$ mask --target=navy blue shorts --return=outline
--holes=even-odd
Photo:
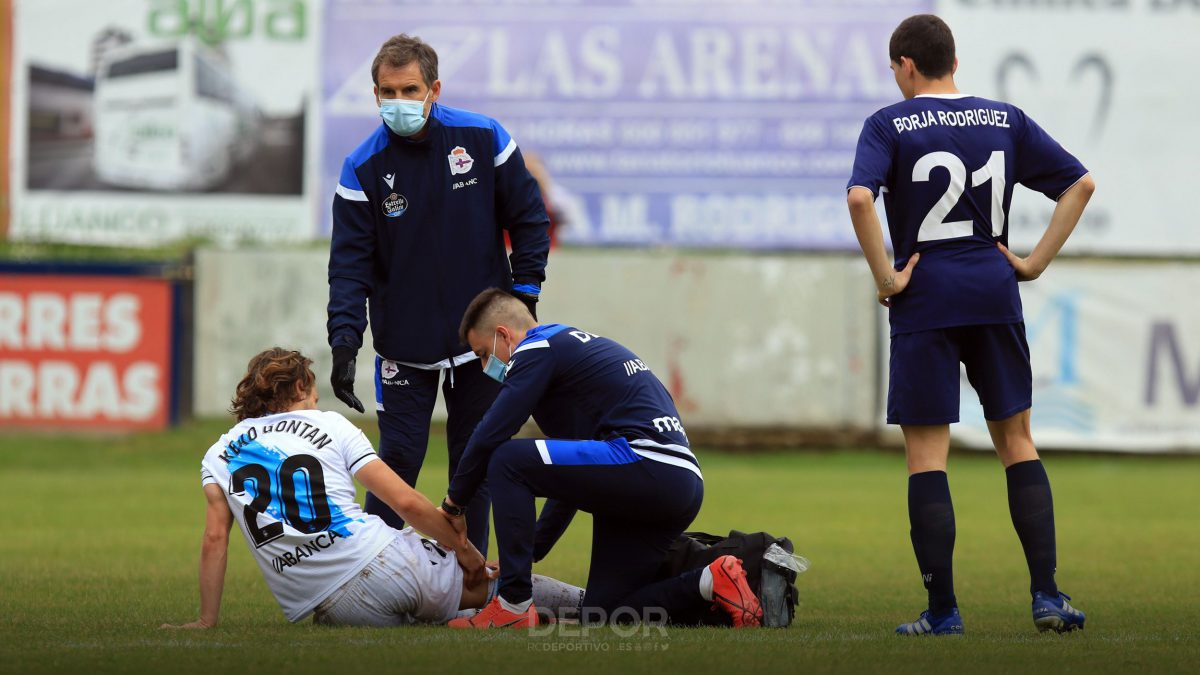
[[[968,379],[978,396],[987,421],[1000,421],[1031,407],[1032,381],[1028,344],[1023,323],[962,326],[900,334],[891,336],[887,423],[904,425],[932,425],[959,422],[960,384],[960,362],[964,365]]]

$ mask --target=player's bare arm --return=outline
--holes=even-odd
[[[1077,224],[1086,206],[1095,190],[1095,182],[1090,173],[1085,175],[1059,198],[1046,231],[1030,255],[1024,259],[1014,254],[1002,244],[997,244],[1015,270],[1019,281],[1029,281],[1037,279],[1046,269],[1065,243]]]
[[[891,306],[890,298],[902,292],[907,286],[920,254],[915,252],[909,259],[903,270],[898,272],[893,268],[884,244],[881,225],[874,204],[874,196],[868,188],[855,186],[848,190],[847,201],[856,236],[876,282],[878,302],[887,308]]]
[[[233,517],[221,488],[213,483],[203,486],[207,503],[206,512],[206,523],[202,544],[199,567],[200,603],[200,618],[184,625],[164,624],[160,628],[189,629],[205,629],[217,626],[228,557],[228,546]]]
[[[451,513],[446,510],[447,505],[451,508],[460,511],[462,510],[461,505],[456,504],[448,495],[444,499],[443,506],[439,506],[437,510],[440,515],[446,520],[458,535],[465,536],[467,528],[465,512]]]
[[[362,484],[417,530],[436,539],[438,543],[454,551],[458,561],[464,572],[464,581],[467,586],[473,586],[486,576],[485,561],[477,549],[466,540],[465,528],[459,533],[424,495],[411,487],[400,478],[383,462],[370,462],[359,470],[355,476]]]

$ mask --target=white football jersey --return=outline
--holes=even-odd
[[[397,534],[378,517],[363,512],[357,502],[353,473],[379,457],[362,431],[336,411],[303,410],[244,420],[235,426],[207,451],[202,464],[202,484],[216,484],[224,490],[228,503],[271,590],[289,621],[296,621],[307,615],[316,605],[365,567]]]

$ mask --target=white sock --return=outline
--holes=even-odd
[[[703,570],[699,582],[699,592],[704,599],[711,602],[713,599],[713,578],[711,568],[706,566]]]
[[[563,609],[577,609],[582,605],[585,589],[546,576],[534,574],[532,578],[532,599],[537,607],[559,615]]]
[[[502,596],[498,596],[501,606],[508,611],[515,614],[522,614],[528,611],[533,602],[532,597],[523,602],[514,604],[509,602]]]

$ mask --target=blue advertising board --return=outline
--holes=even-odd
[[[554,179],[554,201],[576,204],[561,236],[579,244],[783,249],[849,249],[857,246],[845,209],[844,189],[863,119],[900,97],[888,66],[887,43],[892,30],[903,17],[932,9],[929,0],[765,1],[761,2],[640,0],[505,2],[330,1],[326,5],[322,92],[326,119],[322,169],[329,196],[343,159],[378,123],[369,66],[383,40],[402,32],[421,37],[439,52],[443,104],[481,112],[501,121],[526,154],[536,153]]]

